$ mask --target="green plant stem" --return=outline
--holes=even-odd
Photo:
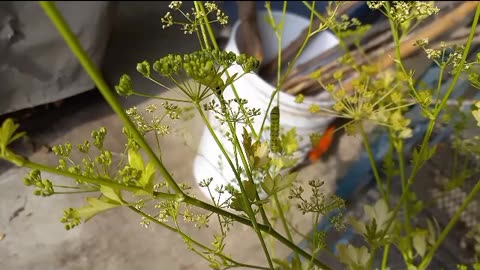
[[[377,166],[377,164],[369,142],[368,137],[365,131],[361,122],[359,122],[358,125],[364,144],[365,148],[366,148],[367,152],[371,165],[376,181],[383,198],[386,200],[387,196],[384,189]]]
[[[282,16],[280,24],[282,27],[281,32],[276,32],[278,43],[278,48],[277,67],[278,65],[277,72],[277,81],[281,80],[282,60],[282,55],[283,47],[282,49],[284,31],[283,26],[285,21],[287,5],[288,1],[284,1],[283,3]],[[271,14],[271,9],[269,9],[269,13],[273,20],[273,16]]]
[[[393,169],[389,168],[388,173],[387,171],[385,179],[386,185],[386,196],[387,194],[386,202],[389,210],[391,207],[389,194],[391,194],[391,182],[394,172],[393,174]],[[389,149],[386,158],[387,159],[391,161],[387,161],[393,163],[394,161],[393,156],[394,158],[394,149],[392,132],[389,132]]]
[[[268,234],[301,256],[309,260],[313,258],[314,264],[320,267],[325,270],[330,270],[331,268],[321,262],[310,254],[305,251],[301,248],[297,246],[279,233],[271,227],[264,224],[258,224],[258,229]],[[198,207],[221,215],[227,217],[240,223],[248,226],[253,227],[252,221],[246,218],[236,215],[225,210],[214,206],[199,200],[186,195],[184,198],[184,202]]]
[[[55,195],[68,194],[76,194],[87,193],[96,192],[99,190],[84,190],[82,191],[66,191],[56,192],[56,190],[53,194]]]
[[[471,31],[465,47],[465,49],[463,53],[462,59],[459,65],[461,67],[463,67],[465,63],[472,44],[473,39],[476,33],[476,30],[478,23],[480,15],[480,4],[478,4],[477,7],[473,23],[472,24]],[[450,96],[455,88],[456,85],[458,80],[462,74],[462,68],[459,68],[455,74],[455,76],[451,84],[448,89],[446,94],[442,100],[441,104],[436,109],[436,111],[434,115],[435,119],[436,119],[444,107],[446,106]]]
[[[388,257],[390,248],[390,244],[386,244],[384,248],[384,251],[382,261],[381,270],[385,270],[387,269]]]
[[[309,34],[305,39],[299,50],[293,59],[288,65],[287,70],[284,74],[282,78],[278,80],[276,89],[275,89],[270,98],[268,106],[267,106],[265,115],[262,120],[262,123],[260,129],[258,133],[258,138],[261,138],[267,118],[269,114],[268,113],[273,103],[275,95],[276,97],[293,68],[301,54],[302,54],[308,42],[311,37],[311,31],[313,19],[313,16],[311,15],[310,19]],[[307,7],[311,7],[307,2]],[[312,13],[316,10],[312,9],[311,9]],[[280,64],[279,67],[281,66]]]
[[[240,263],[228,257],[218,253],[199,242],[193,239],[187,235],[177,229],[157,220],[157,219],[143,211],[136,208],[132,206],[128,206],[129,209],[133,211],[158,225],[162,226],[162,227],[171,231],[174,232],[181,234],[181,236],[185,238],[191,243],[209,252],[214,254],[219,257],[228,261],[238,266],[239,267],[245,267],[255,269],[271,269],[267,267],[265,267],[252,265]]]
[[[237,136],[234,136],[234,147],[237,151],[237,155],[239,155],[241,159],[249,180],[253,182],[253,178],[248,161],[247,160],[244,152],[239,141],[238,140]],[[259,205],[258,207],[264,223],[268,225],[270,223],[267,216],[265,211],[262,205]],[[233,127],[231,122],[229,124],[232,134],[237,134],[234,125]],[[259,194],[258,194],[257,190],[255,190],[255,194],[256,200],[260,200]]]
[[[217,145],[220,149],[223,155],[226,159],[235,175],[237,181],[240,188],[242,200],[245,206],[245,211],[251,220],[254,229],[258,237],[261,244],[270,267],[273,269],[274,267],[269,252],[257,223],[255,215],[251,206],[251,203],[247,197],[247,193],[244,187],[242,182],[241,177],[238,172],[224,147],[220,141],[209,121],[198,102],[196,105],[197,110],[200,114],[206,126],[210,133],[213,137]],[[235,140],[235,144],[237,144],[238,140],[236,137],[236,133],[231,134]],[[230,125],[230,129],[234,132],[234,130]],[[245,169],[248,170],[248,167]]]
[[[440,72],[438,80],[436,95],[437,95],[435,99],[435,109],[437,109],[437,105],[439,104],[438,100],[439,101],[441,93],[441,87],[443,83],[443,77],[446,69],[446,65],[441,65],[440,70]]]
[[[212,28],[209,20],[207,16],[205,16],[204,19],[205,23],[205,27],[207,31],[214,49],[218,50],[220,49],[216,40],[214,32]],[[246,122],[252,134],[255,138],[259,139],[251,121],[247,118]],[[240,98],[236,89],[233,83],[230,86],[235,96],[235,98],[240,99]],[[198,3],[198,7],[201,11],[205,13],[205,9],[202,1],[197,1]],[[240,109],[244,115],[247,115],[244,105],[240,102],[239,107]],[[225,72],[227,76],[227,77],[231,77],[227,69]],[[262,214],[263,212],[262,217],[264,215],[264,211],[262,207],[260,207]]]
[[[406,170],[404,154],[404,143],[403,139],[398,141],[398,145],[396,148],[397,155],[399,162],[399,168],[400,172],[402,189],[402,193],[406,193],[410,192],[407,188]],[[411,233],[411,229],[410,218],[412,217],[410,213],[409,201],[407,198],[406,200],[404,200],[405,218],[405,225],[406,235],[412,235]],[[411,249],[411,241],[408,241],[408,248]],[[408,193],[407,196],[408,199]]]
[[[78,39],[69,26],[57,8],[54,2],[48,1],[39,1],[42,7],[64,39],[70,48],[82,65],[94,82],[99,90],[113,110],[121,119],[125,125],[132,133],[136,141],[144,150],[162,174],[170,186],[177,192],[180,197],[184,195],[184,193],[175,181],[162,162],[158,158],[153,150],[145,140],[128,116],[125,112],[122,106],[113,92],[105,81],[101,73],[81,45]]]
[[[267,118],[268,118],[270,109],[273,103],[275,96],[277,96],[280,91],[281,87],[280,81],[281,80],[277,79],[277,85],[273,93],[271,94],[269,102],[267,107],[265,111],[265,115],[263,118],[261,126],[258,134],[259,138],[261,138]],[[267,1],[265,5],[266,8],[271,21],[275,22],[272,12],[270,2]],[[280,41],[278,47],[279,54],[278,57],[278,62],[277,64],[279,73],[281,70],[281,51],[282,47],[281,40]],[[277,39],[280,39],[277,31],[275,31],[275,33],[277,37]],[[275,25],[275,29],[276,27],[278,25]]]
[[[408,199],[409,188],[407,184],[406,173],[405,161],[403,147],[403,141],[399,140],[398,144],[400,144],[396,148],[397,155],[399,162],[399,167],[401,179],[402,190],[402,194],[406,194]],[[404,68],[403,62],[400,49],[401,47],[399,35],[397,26],[393,20],[389,18],[390,27],[392,31],[393,38],[395,46],[397,65],[400,69]],[[411,230],[409,204],[409,199],[404,200],[405,218],[405,227],[407,235],[411,235]],[[386,8],[388,14],[390,11],[390,4],[386,1]],[[408,248],[411,249],[411,241],[408,241]],[[441,84],[441,82],[438,83]]]
[[[434,113],[432,118],[429,123],[426,134],[420,147],[419,156],[423,156],[425,150],[429,144],[430,138],[432,133],[435,126],[436,120],[441,111],[442,108],[444,108],[460,77],[462,73],[460,69],[456,71],[454,76],[445,96],[443,98],[441,104],[438,108]],[[478,23],[480,15],[480,5],[477,5],[477,7],[473,22],[471,28],[470,34],[466,44],[465,49],[463,53],[462,59],[459,65],[463,66],[467,58]],[[396,208],[394,209],[392,217],[386,228],[387,231],[393,223],[399,211],[400,207],[407,198],[407,194],[403,193],[401,197],[400,196],[400,201]],[[417,163],[413,163],[413,168],[408,178],[407,185],[407,189],[411,189],[410,188],[414,181],[414,179],[420,168],[421,164]],[[409,82],[410,87],[414,87],[412,82]],[[401,68],[406,72],[405,66]]]
[[[288,240],[293,243],[293,238],[287,222],[286,218],[279,200],[278,197],[277,193],[275,193],[273,197],[279,213],[280,218],[287,236]],[[300,262],[300,258],[298,254],[295,251],[294,255],[296,259]]]
[[[284,75],[280,80],[279,78],[279,85],[283,85],[283,84],[287,78],[301,54],[310,40],[311,36],[312,37],[314,16],[315,6],[315,1],[312,2],[312,5],[308,4],[308,2],[304,1],[301,2],[308,7],[311,10],[309,27],[307,36],[299,49],[299,51],[294,57],[290,64],[288,65],[287,70]]]
[[[366,269],[374,269],[373,266],[374,262],[378,249],[378,247],[374,247],[371,253],[370,258],[368,262],[368,265]]]
[[[185,100],[173,98],[169,98],[152,95],[147,94],[138,92],[134,92],[134,95],[149,98],[162,100],[175,102],[190,103],[191,105],[192,101],[188,100]]]
[[[205,27],[203,23],[200,23],[201,32],[203,40],[204,40],[205,47],[206,49],[210,49],[211,47],[208,38],[206,34]],[[201,11],[199,7],[199,1],[194,1],[195,8],[197,13],[199,13]]]
[[[102,186],[106,186],[111,188],[120,189],[133,192],[137,192],[144,191],[144,189],[140,187],[126,185],[108,180],[99,178],[94,178],[76,174],[65,171],[59,170],[55,168],[27,160],[25,160],[22,166],[28,168],[41,171],[55,174],[82,181],[86,183],[99,185]],[[173,194],[158,192],[154,192],[153,195],[158,198],[170,199],[173,200],[178,198],[177,194]]]
[[[317,247],[317,245],[319,243],[316,243],[315,238],[315,232],[313,233],[312,244],[312,255],[315,256],[318,252],[321,249]],[[318,212],[317,211],[314,215],[314,228],[318,228],[319,221],[320,217],[320,213]],[[312,260],[310,260],[307,269],[311,269],[312,267]],[[326,249],[324,250],[328,252],[328,249],[324,248]],[[335,256],[334,254],[330,253],[330,254]]]
[[[389,22],[392,33],[393,38],[395,46],[396,51],[397,65],[399,68],[404,67],[400,49],[401,48],[400,39],[398,34],[398,29],[394,21],[389,17]],[[390,13],[390,3],[388,2],[386,2],[386,9],[387,13]]]
[[[480,181],[479,179],[473,188],[455,214],[443,231],[442,231],[434,245],[430,248],[428,252],[423,259],[418,268],[420,270],[426,269],[430,263],[434,255],[449,233],[453,228],[461,217],[461,216],[464,211],[468,206],[475,198],[480,191]]]
[[[205,24],[205,29],[207,30],[210,41],[215,49],[219,49],[219,47],[216,41],[215,35],[211,26],[211,24],[207,16],[205,16],[203,17]],[[201,1],[195,1],[196,7],[197,8],[204,14],[206,14],[206,13],[203,2]],[[202,29],[202,32],[204,32],[204,29]]]

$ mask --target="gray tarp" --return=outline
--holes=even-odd
[[[40,6],[38,2],[30,1],[5,1],[0,3],[0,115],[25,108],[56,101],[94,88],[94,85],[68,47]],[[73,31],[80,39],[83,46],[94,60],[97,65],[101,64],[110,32],[114,7],[114,3],[106,1],[78,1],[66,2],[56,2],[57,6],[70,25]]]

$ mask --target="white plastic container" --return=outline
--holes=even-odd
[[[329,93],[325,91],[314,97],[305,97],[303,103],[295,103],[295,97],[280,91],[280,126],[285,132],[296,126],[297,134],[300,138],[298,155],[300,159],[306,155],[311,147],[309,138],[310,134],[323,132],[333,118],[329,116],[325,116],[311,113],[309,109],[312,104],[317,104],[323,107],[330,107],[334,104]],[[198,150],[198,155],[194,161],[194,176],[198,183],[204,179],[212,177],[213,181],[210,187],[214,197],[219,195],[213,190],[217,186],[229,183],[235,184],[234,175],[228,163],[206,127],[202,135]],[[257,132],[259,131],[272,93],[275,91],[275,87],[269,84],[256,74],[252,73],[245,75],[234,83],[239,97],[249,100],[245,107],[261,109],[262,114],[255,118],[254,127]],[[329,32],[325,31],[318,34],[311,40],[298,60],[297,64],[302,63],[338,44],[336,37]],[[268,23],[263,19],[266,13],[262,11],[259,15],[258,25],[262,40],[264,52],[264,61],[267,62],[277,56],[278,42],[275,34]],[[309,20],[294,14],[287,14],[282,47],[288,46],[309,23]],[[228,128],[225,123],[222,127],[211,114],[209,119],[233,161],[233,147],[223,134]],[[240,22],[236,22],[232,30],[232,34],[225,50],[237,53],[242,53],[237,46],[238,32],[237,32]],[[228,87],[224,93],[225,100],[235,98],[232,88]],[[229,69],[230,74],[237,72],[241,74],[242,69],[236,65]],[[278,22],[282,16],[282,12],[273,12],[275,17]],[[243,128],[239,127],[237,134],[240,140]],[[206,187],[202,188],[205,194],[209,197]],[[269,116],[264,126],[269,127]],[[264,131],[263,135],[266,139],[269,133]],[[276,104],[276,97],[272,106]]]

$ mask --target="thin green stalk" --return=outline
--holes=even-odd
[[[282,26],[281,33],[277,32],[276,32],[278,43],[278,48],[277,67],[278,65],[277,72],[277,81],[280,81],[281,77],[282,63],[282,54],[283,50],[282,46],[283,42],[283,38],[284,30]],[[289,2],[285,1],[284,1],[283,5],[282,16],[281,20],[280,25],[284,25],[286,15],[287,3]],[[270,15],[271,14],[271,10],[269,10]]]
[[[400,172],[402,189],[402,193],[406,193],[410,192],[409,191],[407,187],[406,170],[404,152],[404,142],[405,141],[401,140],[398,143],[398,147],[396,147],[397,155],[399,162],[399,168]],[[404,199],[405,219],[404,217],[405,225],[406,235],[412,235],[411,232],[411,228],[410,219],[412,218],[410,214],[409,199],[405,200]],[[408,244],[410,250],[411,248],[411,241],[408,241]],[[408,198],[408,194],[407,193],[407,198]]]
[[[446,94],[443,98],[441,104],[438,108],[434,113],[432,118],[429,123],[426,134],[420,147],[419,156],[423,156],[425,150],[429,144],[430,138],[432,133],[435,126],[436,120],[447,102],[451,94],[455,88],[458,81],[462,73],[460,68],[456,72],[448,89]],[[473,22],[471,27],[471,31],[463,54],[462,59],[459,65],[463,66],[467,58],[478,23],[480,15],[480,5],[477,5],[477,7]],[[392,218],[391,218],[386,230],[392,225],[399,211],[400,207],[407,198],[407,194],[403,193],[400,198],[400,202],[394,210]],[[414,181],[414,179],[420,168],[421,164],[417,163],[413,163],[413,168],[408,179],[407,186],[409,190]],[[414,86],[409,82],[411,88],[412,86],[414,91],[415,90]],[[404,67],[402,65],[402,69],[406,72]]]
[[[233,141],[234,147],[235,150],[236,148],[237,153],[240,157],[246,173],[249,180],[253,182],[253,176],[251,172],[250,165],[246,158],[245,154],[239,141],[237,136],[233,136],[234,142]],[[265,211],[262,205],[259,206],[260,213],[265,224],[269,225],[269,221]],[[228,124],[230,128],[232,134],[237,134],[236,129],[233,125],[233,124],[229,122]],[[261,200],[260,199],[259,195],[256,189],[255,192],[255,196],[257,200]]]
[[[218,50],[220,49],[216,40],[215,35],[212,28],[209,20],[207,16],[205,16],[204,19],[205,23],[205,27],[207,31],[214,48]],[[253,125],[249,119],[248,118],[246,122],[252,134],[255,138],[259,139],[261,137],[258,137]],[[240,99],[240,98],[236,89],[233,83],[229,86],[232,88],[235,98]],[[205,9],[203,3],[200,1],[198,1],[198,7],[199,7],[201,11],[205,13]],[[243,114],[247,115],[244,105],[241,103],[239,103],[239,107]],[[228,70],[225,70],[227,77],[230,77]],[[262,207],[260,211],[264,212]],[[241,76],[236,79],[237,81]]]
[[[76,194],[87,193],[96,192],[99,190],[84,190],[82,191],[68,191],[56,192],[56,190],[53,194],[55,195],[68,194]]]
[[[169,230],[180,234],[184,237],[188,239],[188,241],[197,246],[220,257],[221,258],[226,260],[236,265],[249,268],[256,269],[271,269],[266,267],[265,267],[246,264],[240,263],[228,257],[218,253],[199,242],[191,238],[187,235],[177,229],[166,224],[162,222],[150,215],[132,206],[128,206],[128,208],[144,217],[154,223],[163,227],[164,228]]]
[[[472,45],[473,38],[475,37],[477,27],[480,15],[480,4],[478,4],[477,7],[473,22],[471,28],[470,34],[466,44],[465,49],[463,53],[462,59],[459,65],[459,69],[458,69],[452,82],[446,94],[438,108],[436,113],[435,114],[435,119],[439,115],[442,108],[444,108],[451,94],[455,88],[457,82],[459,78],[462,73],[462,70],[468,56],[468,54]]]
[[[478,180],[472,190],[468,195],[453,217],[439,236],[437,240],[434,245],[430,248],[428,252],[423,259],[418,268],[419,270],[423,270],[427,268],[436,252],[447,236],[456,224],[459,219],[464,211],[468,206],[475,198],[480,191],[480,180]]]
[[[215,207],[219,207],[218,204],[218,202],[216,202],[214,196],[212,194],[211,190],[209,186],[206,186],[207,190],[212,201]],[[221,233],[224,237],[225,233],[224,228],[223,228],[220,215],[218,214],[216,214],[219,225],[221,232]],[[219,195],[218,200],[219,202],[220,196],[220,195]]]
[[[350,58],[355,59],[351,57],[351,52],[348,47],[343,37],[341,37],[340,33],[334,29],[330,29],[334,34],[334,35],[338,37],[339,44],[343,49],[344,53]],[[303,1],[306,6],[313,12],[316,17],[320,19],[324,24],[329,19],[325,19],[316,9],[313,8],[304,1]],[[352,66],[357,72],[360,72],[360,68],[358,65],[356,60],[354,60]],[[339,5],[336,5],[335,10],[332,17],[335,18],[337,14],[336,13],[338,9]]]
[[[169,98],[152,95],[147,94],[138,92],[134,92],[134,96],[135,95],[148,98],[163,100],[168,101],[177,102],[188,103],[192,103],[192,101],[179,99],[173,98]]]
[[[205,47],[206,49],[210,49],[211,47],[207,36],[206,33],[204,24],[201,22],[200,21],[200,25],[202,37],[204,41]],[[199,12],[200,10],[198,1],[194,1],[194,5],[195,5],[196,12]]]
[[[288,77],[298,59],[304,50],[309,41],[312,36],[313,23],[314,19],[314,15],[315,5],[315,1],[312,2],[312,5],[308,5],[308,3],[304,1],[302,1],[305,5],[311,9],[310,19],[307,37],[305,39],[302,44],[297,53],[289,64],[287,68],[287,70],[283,76],[279,81],[279,85],[283,85],[283,84]]]
[[[315,234],[313,235],[312,244],[312,254],[314,257],[319,250],[315,245]],[[320,213],[318,212],[315,213],[314,222],[314,227],[312,228],[318,228],[318,225],[320,217]],[[312,260],[310,260],[307,269],[311,269],[312,267]]]
[[[164,165],[159,159],[125,112],[122,106],[114,93],[107,84],[102,75],[80,43],[78,39],[69,26],[57,8],[54,2],[48,1],[39,1],[42,7],[64,39],[72,51],[78,59],[96,85],[97,87],[113,110],[121,119],[125,125],[132,133],[136,141],[144,150],[160,171],[166,180],[179,196],[183,196],[184,194]]]
[[[254,229],[258,237],[261,244],[270,267],[273,269],[274,267],[269,252],[259,228],[252,208],[245,189],[242,182],[241,177],[238,172],[230,158],[224,147],[220,141],[214,130],[203,111],[200,105],[197,102],[196,106],[197,110],[200,114],[206,126],[210,133],[213,137],[217,145],[220,149],[223,155],[226,159],[235,175],[235,177],[239,185],[243,202],[246,208],[245,211],[251,220]],[[233,136],[237,145],[238,139],[234,133]],[[245,169],[248,170],[248,168]]]
[[[80,190],[84,190],[84,187],[74,186],[69,186],[61,185],[53,184],[53,187],[56,188],[74,189]]]
[[[378,249],[378,247],[374,247],[372,251],[370,257],[369,262],[368,260],[368,265],[366,269],[374,269],[373,266],[374,262]]]
[[[392,19],[389,18],[390,27],[392,32],[394,42],[396,51],[397,65],[399,67],[404,67],[400,49],[401,48],[400,43],[400,39],[398,33],[398,29],[395,23]],[[390,13],[390,3],[386,2],[386,9],[387,13]]]
[[[82,181],[86,183],[93,184],[110,187],[111,188],[119,189],[134,192],[144,191],[144,189],[140,187],[132,186],[127,185],[100,178],[93,178],[56,169],[52,167],[37,163],[27,160],[26,159],[22,166],[27,168],[34,169],[55,174]],[[174,199],[178,198],[176,194],[171,194],[159,192],[155,192],[154,196],[159,198]]]
[[[203,18],[205,23],[205,27],[208,33],[210,40],[210,41],[215,49],[219,49],[219,47],[216,41],[215,35],[211,26],[211,24],[207,16],[204,16]],[[196,7],[204,14],[206,14],[206,12],[202,1],[195,1]],[[202,28],[202,32],[204,31]]]
[[[384,231],[388,231],[390,227],[396,219],[397,215],[398,215],[399,211],[407,198],[408,198],[407,193],[402,193],[399,202],[395,208],[394,208],[392,216],[389,221]],[[431,120],[428,127],[419,151],[419,152],[421,156],[423,152],[426,147],[427,146],[435,125],[435,121]],[[414,179],[419,170],[420,170],[421,164],[417,163],[413,163],[413,167],[407,182],[407,185],[406,189],[410,189],[414,181]]]
[[[386,174],[386,180],[385,178],[386,186],[386,196],[387,194],[386,202],[389,210],[391,208],[389,195],[391,194],[391,183],[392,177],[391,173],[393,174],[390,169]],[[389,149],[386,158],[387,160],[391,160],[388,162],[393,162],[393,158],[394,152],[393,154],[394,148],[393,141],[393,137],[391,132],[389,132]]]
[[[320,267],[325,270],[330,270],[331,268],[321,262],[310,254],[305,251],[301,248],[297,246],[279,233],[271,227],[263,224],[258,224],[258,228],[262,231],[268,234],[292,250],[292,251],[297,253],[301,256],[309,260],[313,258],[314,264]],[[236,215],[225,210],[214,206],[199,200],[186,195],[184,201],[184,202],[198,207],[209,211],[214,212],[248,226],[253,227],[252,221],[246,218]]]
[[[274,196],[274,200],[278,210],[281,221],[283,225],[285,231],[287,235],[288,240],[293,243],[293,238],[288,225],[286,218],[279,200],[278,197],[278,196],[275,192]],[[297,260],[300,261],[300,257],[299,256],[295,251],[294,255]]]
[[[385,270],[387,269],[388,257],[390,248],[390,244],[386,244],[384,250],[382,261],[381,270]]]
[[[387,198],[380,175],[378,170],[376,161],[369,142],[367,134],[366,134],[362,124],[361,121],[358,125],[364,144],[365,148],[366,148],[371,165],[376,181],[383,198],[385,199]]]
[[[443,77],[446,69],[446,65],[444,63],[440,68],[440,73],[439,75],[437,87],[436,94],[437,95],[435,99],[435,108],[436,110],[439,103],[441,92],[441,88],[443,84]]]

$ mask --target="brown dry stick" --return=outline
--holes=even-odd
[[[253,56],[260,61],[264,60],[263,59],[263,50],[260,36],[257,24],[257,10],[255,1],[237,1],[239,17],[240,21],[240,31],[243,50],[246,54]]]
[[[401,43],[400,52],[401,57],[407,57],[420,48],[414,45],[416,40],[427,38],[433,40],[442,34],[447,30],[461,23],[469,14],[473,12],[479,3],[479,1],[473,1],[469,2],[465,2],[455,9],[426,26],[409,36]],[[395,48],[391,48],[389,51],[379,56],[376,61],[380,69],[383,70],[387,69],[395,63],[394,58],[395,53]],[[287,93],[294,94],[300,93],[305,89],[309,89],[319,82],[315,80],[306,80],[292,88],[287,90]],[[351,91],[353,87],[351,79],[342,86],[348,91]],[[353,76],[355,77],[359,75],[358,74]]]

